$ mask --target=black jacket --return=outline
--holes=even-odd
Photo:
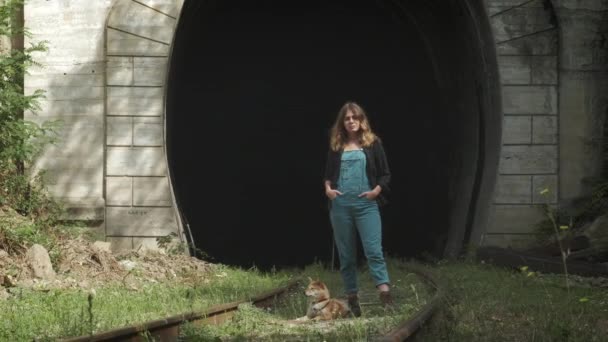
[[[387,196],[390,191],[389,185],[391,176],[389,167],[386,156],[381,141],[377,139],[371,146],[362,148],[366,158],[366,172],[370,185],[370,189],[374,189],[378,185],[382,188],[381,192],[377,198],[378,204],[381,206],[388,203]],[[337,189],[341,163],[341,158],[343,150],[335,151],[330,149],[327,157],[324,180],[329,180],[332,189]]]

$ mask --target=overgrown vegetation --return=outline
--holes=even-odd
[[[64,232],[57,229],[62,210],[59,204],[46,192],[41,173],[32,174],[32,163],[41,150],[55,139],[54,130],[58,125],[54,121],[40,124],[24,119],[24,112],[35,113],[39,108],[39,100],[45,96],[42,90],[36,90],[30,94],[25,94],[23,81],[29,67],[37,64],[33,57],[36,52],[46,51],[46,42],[35,43],[23,48],[15,45],[19,38],[30,35],[17,17],[24,0],[5,0],[0,9],[0,39],[5,42],[12,41],[11,48],[0,54],[0,247],[11,253],[22,250],[32,243],[41,243],[48,249],[53,247],[55,238]]]
[[[448,285],[448,296],[444,307],[416,337],[416,341],[577,341],[585,342],[605,341],[608,334],[608,283],[604,282],[602,286],[588,278],[571,276],[570,291],[564,286],[564,275],[549,275],[531,271],[524,267],[519,270],[506,269],[484,264],[456,262],[440,262],[435,269],[435,273],[444,279]]]
[[[236,268],[217,265],[206,275],[200,278],[195,286],[176,283],[150,283],[137,289],[116,285],[99,288],[95,290],[58,290],[38,291],[30,289],[10,288],[15,295],[3,301],[0,313],[0,341],[54,341],[60,337],[69,337],[85,335],[123,326],[187,312],[204,310],[212,305],[246,299],[250,296],[286,284],[292,276],[285,272],[263,273],[255,269],[243,270]]]
[[[394,259],[388,259],[387,264],[392,280],[392,289],[397,305],[395,310],[385,311],[381,305],[370,275],[366,270],[360,270],[362,317],[356,318],[340,319],[328,322],[306,322],[294,321],[307,313],[308,302],[304,292],[307,282],[301,284],[299,288],[277,302],[273,308],[267,310],[244,304],[231,322],[217,326],[189,326],[184,329],[183,338],[189,341],[364,341],[373,340],[389,332],[400,322],[409,318],[429,300],[434,292],[420,277],[413,273],[406,267],[407,263]],[[330,270],[320,264],[314,264],[297,273],[301,279],[311,278],[321,280],[328,286],[332,297],[340,297],[343,293],[342,283],[339,272]]]

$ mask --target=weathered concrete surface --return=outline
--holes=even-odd
[[[177,232],[177,224],[173,208],[147,208],[125,207],[107,207],[106,214],[107,235],[112,236],[146,236],[150,237],[161,236],[165,236],[173,232]]]
[[[100,220],[104,218],[103,177],[104,108],[104,86],[103,75],[105,71],[103,40],[105,21],[111,2],[110,0],[86,1],[57,1],[31,0],[27,2],[25,13],[25,24],[32,33],[33,38],[26,38],[26,44],[43,40],[48,40],[49,51],[35,55],[36,60],[41,63],[43,67],[32,67],[25,79],[26,92],[30,93],[36,89],[46,90],[46,98],[41,103],[41,109],[36,117],[32,112],[26,112],[26,118],[40,122],[46,120],[60,120],[62,124],[59,130],[60,140],[57,145],[48,147],[37,160],[34,168],[47,170],[47,177],[50,183],[49,188],[52,194],[64,202],[73,218]]]
[[[522,233],[526,234],[533,233],[535,224],[545,219],[542,205],[501,205],[494,207],[494,211],[491,215],[495,223],[495,224],[488,228],[486,233],[499,234],[507,234]]]
[[[589,193],[590,188],[584,180],[599,175],[602,155],[602,129],[608,107],[608,0],[591,1],[555,0],[554,2],[561,29],[562,47],[560,58],[560,128],[559,133],[561,146],[560,153],[560,197],[566,202]]]

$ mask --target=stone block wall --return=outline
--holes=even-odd
[[[59,139],[58,144],[48,147],[37,161],[35,169],[45,169],[45,178],[51,192],[66,205],[70,218],[103,223],[98,227],[115,249],[156,246],[156,237],[179,231],[178,219],[173,205],[164,150],[163,123],[164,108],[163,89],[169,50],[181,0],[149,0],[57,1],[29,0],[25,9],[25,25],[32,31],[34,41],[45,40],[49,41],[49,51],[35,57],[43,66],[33,68],[25,81],[27,93],[40,88],[47,93],[38,113],[25,113],[28,119],[36,121],[56,120],[60,122]]]
[[[106,129],[105,182],[106,204],[106,235],[115,245],[136,248],[140,245],[155,247],[156,237],[179,231],[176,213],[173,207],[164,148],[163,126],[164,116],[164,88],[169,52],[177,20],[178,9],[175,0],[146,0],[142,1],[120,0],[114,3],[106,27]]]
[[[546,202],[554,204],[558,201],[559,149],[558,133],[559,115],[558,90],[558,29],[552,9],[542,0],[527,1],[515,0],[486,0],[487,8],[495,39],[502,90],[503,118],[503,135],[496,189],[483,244],[519,247],[531,242],[534,225],[544,218],[541,204]],[[540,191],[546,188],[550,192],[545,196],[541,196]]]

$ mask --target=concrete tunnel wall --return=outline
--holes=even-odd
[[[181,231],[167,175],[164,128],[165,112],[163,99],[167,62],[182,2],[169,0],[55,1],[30,0],[25,8],[26,24],[33,33],[33,40],[50,40],[50,51],[37,56],[44,68],[34,68],[26,78],[26,91],[47,90],[47,96],[38,115],[27,113],[27,117],[34,120],[61,119],[64,123],[59,144],[48,148],[39,158],[35,168],[47,170],[47,179],[52,193],[67,205],[70,217],[96,223],[116,249],[155,245],[155,237]],[[552,189],[550,203],[575,197],[586,192],[582,179],[597,172],[597,152],[580,163],[568,163],[586,155],[580,151],[589,148],[583,137],[598,136],[593,124],[605,105],[601,76],[605,69],[605,53],[596,45],[605,5],[601,2],[488,0],[485,4],[486,19],[492,27],[493,45],[487,39],[488,32],[479,31],[485,52],[495,47],[499,65],[502,101],[502,136],[495,192],[490,176],[487,183],[477,184],[490,199],[477,198],[479,205],[491,204],[487,220],[479,210],[472,210],[477,216],[464,237],[474,243],[501,245],[517,245],[530,239],[531,225],[540,218],[538,191],[546,186]],[[484,9],[481,3],[465,2],[474,14]],[[482,103],[476,108],[490,108],[497,103]],[[559,119],[568,121],[567,127],[557,125]],[[486,94],[481,99],[494,99]],[[430,2],[428,8],[439,5]],[[567,149],[561,142],[568,141]]]

